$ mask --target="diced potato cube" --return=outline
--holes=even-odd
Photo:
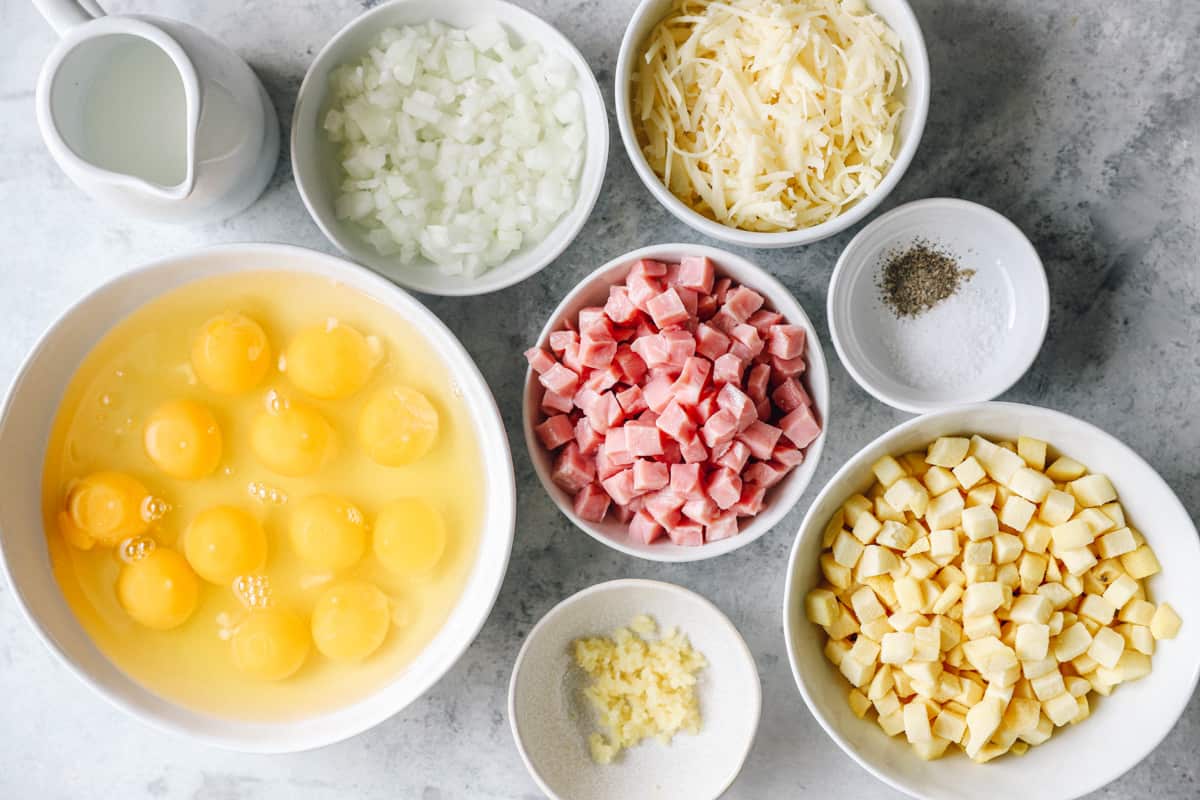
[[[966,720],[964,715],[955,712],[944,707],[933,722],[932,731],[935,736],[955,742],[960,742],[966,731]]]
[[[1113,501],[1117,499],[1116,492],[1106,475],[1099,474],[1092,474],[1072,480],[1068,485],[1068,489],[1075,497],[1081,506],[1088,507],[1100,506]]]
[[[912,687],[920,690],[923,695],[930,696],[936,691],[936,683],[944,668],[942,662],[934,660],[935,661],[911,661],[901,666],[900,671],[911,679]]]
[[[1149,656],[1132,650],[1125,650],[1119,658],[1115,669],[1124,683],[1135,681],[1149,674],[1151,670],[1151,660]]]
[[[1122,623],[1114,629],[1125,638],[1127,647],[1146,655],[1153,655],[1155,651],[1155,639],[1150,628],[1146,626],[1136,625],[1129,623]]]
[[[893,507],[887,502],[883,496],[874,498],[874,514],[880,522],[891,521],[903,523],[906,520],[904,511]]]
[[[938,660],[940,656],[941,632],[931,626],[922,626],[914,629],[913,633],[914,641],[912,657],[912,661],[931,661]]]
[[[876,642],[881,642],[884,635],[893,631],[887,617],[883,617],[860,624],[860,635],[864,636]]]
[[[923,580],[933,575],[938,569],[938,565],[930,559],[922,555],[905,558],[905,563],[908,567],[908,574],[913,577],[919,580]]]
[[[952,583],[966,584],[966,575],[956,566],[952,564],[944,567],[940,570],[937,576],[937,580],[939,584],[945,587]]]
[[[994,505],[997,495],[997,485],[993,483],[988,483],[977,486],[967,492],[967,507],[980,506],[990,507]]]
[[[964,597],[963,606],[963,613],[965,618],[991,614],[1003,604],[1004,600],[1003,587],[997,582],[989,582],[972,584],[967,587]]]
[[[845,640],[836,640],[831,638],[826,641],[824,648],[824,653],[827,659],[836,666],[840,666],[846,654],[850,651],[851,644]]]
[[[915,628],[919,626],[928,624],[928,619],[921,614],[912,612],[899,612],[892,614],[889,618],[889,622],[895,631],[900,632],[910,632]]]
[[[1093,641],[1092,635],[1082,623],[1076,622],[1065,629],[1054,641],[1054,654],[1059,662],[1069,661],[1088,651]]]
[[[1112,622],[1117,610],[1116,606],[1098,595],[1086,594],[1080,604],[1078,610],[1079,616],[1088,617],[1103,625],[1108,625]]]
[[[916,538],[913,530],[906,523],[890,520],[884,522],[875,539],[875,543],[894,549],[903,551],[912,545]]]
[[[1028,467],[1035,470],[1044,472],[1047,452],[1047,443],[1038,439],[1022,436],[1017,440],[1017,451]]]
[[[1042,702],[1042,710],[1055,726],[1061,727],[1071,722],[1079,712],[1077,699],[1065,691],[1057,696]]]
[[[1040,660],[1022,661],[1022,673],[1025,679],[1031,681],[1053,672],[1057,672],[1059,668],[1059,662],[1054,656],[1049,656]]]
[[[968,538],[975,542],[990,538],[999,532],[998,521],[992,509],[985,506],[975,506],[964,510],[961,514],[961,525]]]
[[[1002,720],[1004,708],[1000,701],[993,698],[981,699],[966,714],[966,722],[968,729],[968,737],[965,749],[967,755],[973,757],[979,753],[998,728]]]
[[[968,639],[975,640],[990,637],[1000,637],[1000,627],[999,622],[993,614],[988,614],[977,616],[963,616],[963,632]]]
[[[928,470],[930,466],[926,461],[926,451],[911,451],[904,454],[898,459],[911,476],[918,477],[922,477]]]
[[[876,545],[868,545],[863,551],[857,566],[858,575],[863,578],[870,577],[892,572],[900,566],[900,560],[894,552],[884,547]]]
[[[1035,592],[1040,585],[1045,574],[1048,558],[1044,555],[1026,551],[1021,554],[1018,567],[1020,587],[1022,592],[1031,593]]]
[[[929,504],[929,493],[921,483],[914,478],[905,477],[898,480],[889,487],[885,493],[884,497],[887,502],[896,509],[909,510],[918,516],[923,516]]]
[[[824,530],[822,544],[823,550],[831,547],[837,533],[844,529],[845,523],[845,514],[844,509],[839,508],[827,524]]]
[[[893,671],[893,675],[896,694],[901,697],[909,697],[914,694],[911,678],[901,670],[898,669]]]
[[[1045,701],[1053,698],[1066,691],[1064,680],[1060,671],[1055,669],[1039,677],[1030,680],[1031,687],[1038,700]]]
[[[857,523],[858,518],[861,514],[870,512],[873,507],[871,500],[861,494],[857,494],[850,497],[842,506],[842,510],[846,524],[852,527]]]
[[[1008,617],[1015,623],[1020,624],[1026,623],[1047,624],[1054,609],[1053,604],[1047,596],[1035,592],[1035,594],[1023,594],[1015,598]]]
[[[1043,743],[1051,738],[1055,725],[1048,717],[1044,715],[1040,717],[1037,727],[1032,731],[1021,734],[1019,738],[1027,744],[1035,746]]]
[[[851,570],[838,562],[832,553],[823,553],[820,557],[819,561],[822,574],[827,581],[836,588],[843,590],[851,586]],[[846,535],[851,541],[855,541],[852,536]]]
[[[1015,684],[1002,685],[994,683],[989,683],[984,694],[984,698],[995,698],[1001,700],[1003,704],[1007,705],[1013,698],[1015,689]]]
[[[826,634],[833,639],[844,639],[859,632],[860,628],[852,612],[843,606],[839,605],[839,612],[837,616],[829,626],[825,626]]]
[[[1016,756],[1024,755],[1030,747],[1029,743],[1022,741],[1016,741],[1012,746],[1009,752]]]
[[[1037,508],[1032,502],[1018,495],[1012,495],[1005,503],[1000,513],[999,520],[1002,524],[1020,533],[1027,528]]]
[[[936,614],[946,614],[955,606],[962,597],[965,592],[965,585],[958,583],[952,583],[945,588],[932,606],[931,611]]]
[[[880,717],[881,718],[901,711],[901,704],[895,691],[891,689],[873,703]]]
[[[1084,508],[1078,513],[1077,517],[1087,523],[1094,536],[1098,537],[1102,534],[1115,528],[1112,520],[1098,508]]]
[[[994,549],[994,559],[997,564],[1007,564],[1017,560],[1023,549],[1023,544],[1017,536],[1005,533],[1000,533],[993,537]]]
[[[1155,555],[1149,545],[1143,544],[1133,551],[1120,556],[1121,563],[1127,573],[1137,581],[1155,574],[1160,571],[1161,567]]]
[[[878,719],[878,723],[881,729],[889,736],[895,736],[904,731],[904,723],[902,709],[898,709],[886,715],[880,715]]]
[[[1054,488],[1054,482],[1041,472],[1026,466],[1020,466],[1013,472],[1011,478],[1005,483],[1013,492],[1034,504],[1041,503]]]
[[[1109,668],[1114,668],[1125,648],[1125,641],[1123,637],[1111,628],[1101,627],[1096,631],[1093,639],[1087,651],[1087,655],[1103,666]]]
[[[1049,646],[1050,628],[1047,624],[1025,623],[1017,626],[1016,632],[1015,651],[1021,661],[1046,659]]]
[[[864,584],[870,586],[882,603],[890,609],[895,607],[897,603],[894,591],[894,586],[893,581],[890,575],[879,575],[870,577],[864,580]]]
[[[915,754],[921,759],[925,761],[930,761],[939,759],[944,755],[951,741],[935,735],[928,740],[911,744]]]
[[[836,562],[844,567],[851,568],[856,565],[864,549],[863,543],[855,537],[843,531],[836,537],[831,551]]]
[[[860,625],[886,616],[886,612],[873,590],[866,585],[857,590],[851,595],[850,602],[855,614],[859,621]]]
[[[984,694],[984,687],[980,682],[971,678],[960,676],[960,683],[962,688],[958,696],[955,697],[955,701],[969,708],[979,702],[982,698]]]
[[[839,669],[842,674],[854,687],[859,688],[868,684],[873,676],[876,667],[874,662],[864,663],[852,658],[848,652],[839,665]],[[867,641],[863,638],[858,641]]]
[[[1041,504],[1038,513],[1040,519],[1051,526],[1060,525],[1071,519],[1075,512],[1075,500],[1074,496],[1066,492],[1054,489],[1049,492]]]
[[[967,583],[970,584],[984,582],[996,581],[997,571],[995,564],[964,564],[964,571],[967,577]]]
[[[940,437],[930,445],[925,459],[928,464],[945,468],[953,468],[962,463],[967,454],[970,444],[968,439],[960,437]]]
[[[1163,603],[1158,606],[1151,620],[1149,627],[1154,639],[1174,639],[1181,628],[1182,621],[1180,617],[1168,603]]]
[[[1017,735],[1035,730],[1041,715],[1041,704],[1037,699],[1016,697],[1010,701],[1002,719],[1002,725]]]
[[[933,530],[929,535],[930,555],[936,560],[942,558],[952,558],[960,552],[960,547],[956,531],[949,529]]]
[[[1156,613],[1155,605],[1140,598],[1134,597],[1124,605],[1118,615],[1118,619],[1124,622],[1150,626]]]
[[[918,537],[908,548],[904,550],[903,555],[906,559],[916,555],[930,552],[930,544],[928,535]]]
[[[882,698],[889,692],[893,690],[894,686],[893,671],[890,665],[884,664],[878,668],[869,685],[866,695],[873,702]]]
[[[915,641],[914,634],[909,632],[895,632],[884,635],[882,642],[880,659],[883,664],[904,664],[910,661],[913,656]]]
[[[987,476],[982,466],[974,456],[970,456],[951,469],[960,486],[965,490],[970,490]]]
[[[936,497],[953,490],[957,493],[959,485],[958,480],[950,470],[939,466],[935,466],[928,469],[922,477],[922,481],[932,497]]]
[[[906,477],[909,473],[891,456],[884,456],[873,464],[871,468],[876,477],[885,488],[889,487],[902,478]]]
[[[1016,590],[1020,584],[1020,575],[1016,563],[1006,563],[997,567],[996,576],[996,581],[1007,587],[1011,592]]]
[[[976,542],[967,542],[963,551],[963,561],[964,565],[980,565],[991,564],[994,546],[993,541],[989,539]]]
[[[929,741],[932,735],[926,707],[923,703],[914,701],[905,705],[903,710],[905,734],[910,744]]]
[[[1095,537],[1090,527],[1085,520],[1077,518],[1052,528],[1052,540],[1054,551],[1057,555],[1066,550],[1085,547],[1093,542]]]
[[[1051,636],[1056,636],[1061,633],[1064,627],[1064,614],[1060,611],[1054,611],[1051,615],[1048,625]]]
[[[862,719],[871,707],[871,702],[859,689],[855,688],[850,690],[848,694],[848,702],[855,716]]]
[[[1078,676],[1069,676],[1064,679],[1066,690],[1075,697],[1083,697],[1091,691],[1090,682],[1085,678]]]
[[[1071,576],[1077,576],[1081,575],[1097,563],[1097,559],[1087,546],[1064,550],[1058,553],[1059,557]]]
[[[1084,475],[1086,471],[1086,467],[1080,463],[1066,456],[1061,456],[1052,463],[1046,470],[1046,475],[1054,481],[1059,482],[1065,482],[1074,480]]]
[[[1077,597],[1083,595],[1083,586],[1082,579],[1079,574],[1069,574],[1062,577],[1062,583],[1071,593],[1072,597]],[[1086,572],[1086,569],[1081,571]]]
[[[991,741],[979,748],[975,754],[971,756],[973,762],[977,764],[983,764],[1001,756],[1008,752],[1009,748],[1002,743]]]
[[[1126,517],[1123,508],[1120,503],[1115,501],[1100,506],[1100,510],[1110,517],[1114,523],[1114,527],[1119,528],[1126,526]]]
[[[1052,608],[1056,610],[1064,608],[1075,596],[1064,586],[1060,583],[1050,582],[1052,583],[1044,583],[1037,589],[1036,594],[1043,596],[1050,601]]]
[[[1052,528],[1036,520],[1031,522],[1021,534],[1022,541],[1026,551],[1034,553],[1045,553],[1052,535]]]
[[[873,541],[882,528],[882,524],[872,512],[867,511],[859,515],[856,522],[853,526],[852,531],[855,538],[864,545],[869,544]]]
[[[847,656],[866,665],[873,664],[877,661],[881,651],[881,645],[863,636],[858,636],[855,642]]]
[[[1137,547],[1131,531],[1128,527],[1122,527],[1100,537],[1097,544],[1100,556],[1105,559],[1118,557],[1134,551]]]
[[[835,595],[830,591],[822,589],[814,589],[807,594],[805,602],[806,612],[808,619],[816,624],[823,626],[831,625],[840,611],[839,605]]]
[[[1020,470],[1027,469],[1023,460],[1013,451],[1002,448],[997,448],[985,457],[977,456],[987,472],[993,479],[1011,489],[1012,477]]]
[[[1090,714],[1090,705],[1086,695],[1082,696],[1076,696],[1076,702],[1079,709],[1075,717],[1071,719],[1071,724],[1076,724],[1086,719]]]
[[[920,612],[924,604],[924,597],[919,581],[910,576],[905,576],[896,580],[894,584],[897,600],[901,609],[908,612]]]
[[[925,519],[931,530],[942,529],[952,529],[959,526],[964,507],[963,497],[956,490],[943,493],[930,502],[925,512]]]

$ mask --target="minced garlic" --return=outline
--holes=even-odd
[[[589,736],[589,748],[594,762],[609,764],[622,748],[628,748],[651,736],[668,745],[677,732],[697,733],[702,723],[695,689],[698,673],[707,663],[703,656],[692,648],[686,636],[672,628],[667,628],[657,640],[646,640],[638,636],[652,634],[658,627],[648,615],[638,615],[627,628],[618,628],[610,638],[598,637],[575,640],[572,645],[575,662],[592,680],[583,692],[598,715],[607,736],[598,732]]]

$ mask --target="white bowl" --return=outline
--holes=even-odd
[[[523,761],[541,790],[553,800],[623,800],[627,798],[686,798],[700,800],[719,797],[736,778],[753,744],[761,710],[761,685],[754,658],[736,628],[718,608],[700,595],[670,583],[625,579],[595,585],[567,598],[545,615],[529,633],[517,657],[509,688],[508,711],[512,731]],[[638,614],[650,614],[662,629],[676,626],[709,663],[697,676],[702,728],[697,735],[681,733],[667,747],[651,739],[623,752],[609,765],[593,763],[587,743],[588,735],[600,729],[582,692],[588,678],[573,663],[569,643],[580,637],[610,635],[615,628],[628,625]]]
[[[806,332],[806,370],[802,377],[813,402],[823,432],[806,448],[804,461],[767,492],[764,508],[757,516],[742,520],[740,533],[730,538],[699,546],[681,546],[661,539],[649,545],[630,539],[626,526],[610,518],[599,524],[583,520],[574,513],[572,497],[552,480],[553,455],[544,449],[533,430],[539,422],[540,405],[544,390],[531,369],[527,369],[523,402],[523,420],[526,445],[537,475],[557,507],[576,527],[604,544],[629,555],[660,562],[684,562],[711,558],[743,547],[766,533],[797,503],[816,472],[829,424],[829,378],[817,330],[791,293],[765,270],[738,256],[706,245],[666,244],[645,247],[619,256],[588,275],[565,297],[551,315],[537,340],[537,347],[548,348],[549,337],[568,318],[574,319],[583,307],[605,304],[611,286],[624,281],[632,264],[642,258],[675,262],[687,255],[706,256],[714,262],[719,273],[760,293],[766,300],[766,306],[783,315],[789,323],[802,326]]]
[[[1155,470],[1120,441],[1090,424],[1053,410],[1011,403],[984,403],[934,413],[905,422],[864,447],[840,469],[817,497],[801,525],[791,552],[784,595],[783,618],[787,652],[796,683],[814,716],[847,754],[879,779],[911,796],[939,800],[989,800],[1000,797],[1018,797],[1024,800],[1066,800],[1095,791],[1136,765],[1160,743],[1186,708],[1200,677],[1200,620],[1192,618],[1200,608],[1200,541],[1187,511]],[[873,721],[855,718],[846,701],[847,683],[823,655],[824,632],[805,618],[802,599],[820,580],[818,562],[824,525],[844,500],[872,484],[871,464],[880,456],[920,449],[939,436],[971,433],[1011,440],[1022,434],[1038,438],[1110,478],[1131,521],[1157,553],[1164,570],[1149,579],[1150,598],[1157,602],[1168,601],[1185,619],[1178,638],[1158,643],[1151,674],[1134,683],[1118,686],[1110,697],[1094,697],[1090,719],[1058,730],[1050,740],[1019,757],[1005,756],[980,767],[958,753],[930,763],[920,760],[902,737],[888,738]]]
[[[742,230],[714,221],[691,209],[667,189],[648,163],[638,143],[633,124],[629,90],[634,62],[641,54],[642,44],[656,24],[666,16],[674,0],[642,0],[630,20],[620,46],[615,74],[615,112],[625,150],[638,175],[654,197],[677,219],[700,233],[721,241],[753,248],[784,248],[812,243],[834,235],[852,226],[870,214],[898,184],[916,153],[926,122],[930,97],[930,77],[928,55],[919,24],[907,0],[868,0],[868,4],[898,35],[909,72],[909,83],[900,93],[906,107],[900,122],[895,160],[876,189],[841,214],[821,224],[792,231],[769,233]]]
[[[342,259],[291,246],[268,244],[225,245],[160,260],[115,278],[80,300],[52,325],[29,354],[11,386],[0,420],[0,475],[6,493],[0,507],[0,539],[3,567],[21,610],[46,645],[72,673],[114,705],[156,728],[220,747],[249,752],[289,752],[317,747],[353,736],[391,717],[429,689],[465,652],[489,614],[502,583],[511,549],[515,517],[514,475],[503,424],[490,391],[470,357],[448,329],[412,297],[385,280]],[[77,366],[101,337],[124,316],[166,292],[197,279],[250,270],[280,270],[331,277],[379,301],[422,333],[458,385],[472,415],[488,479],[478,554],[460,600],[435,638],[393,681],[359,702],[316,717],[276,723],[224,719],[182,708],[147,690],[116,667],[93,643],[66,602],[52,573],[41,513],[42,460],[56,408]]]
[[[363,13],[340,30],[315,57],[298,92],[291,132],[291,157],[296,183],[308,212],[329,240],[348,256],[408,288],[433,294],[457,296],[481,294],[505,288],[533,275],[554,260],[576,237],[590,214],[600,192],[608,157],[608,118],[601,92],[587,61],[564,35],[534,14],[502,0],[392,0]],[[420,24],[433,18],[462,29],[490,19],[498,20],[518,41],[537,41],[545,50],[557,53],[574,65],[578,76],[576,86],[583,104],[587,137],[585,162],[578,182],[576,202],[543,240],[520,250],[503,263],[474,278],[461,275],[445,275],[427,261],[402,266],[395,257],[380,255],[355,226],[336,218],[334,203],[340,178],[335,146],[329,143],[322,130],[323,116],[327,107],[328,77],[336,67],[361,58],[382,30],[389,27]]]
[[[856,235],[839,258],[829,285],[827,314],[834,345],[845,367],[859,385],[879,400],[898,409],[915,413],[993,399],[1015,384],[1033,363],[1045,339],[1049,318],[1049,289],[1043,265],[1031,243],[1011,221],[987,207],[960,199],[932,198],[902,205],[873,220]],[[876,279],[889,253],[903,250],[918,240],[926,240],[956,255],[962,268],[976,271],[957,293],[915,319],[900,320],[881,301]],[[992,299],[990,316],[970,314],[980,333],[992,330],[993,353],[972,346],[970,337],[951,329],[956,305],[965,311],[976,298]],[[900,360],[916,364],[976,364],[977,372],[963,380],[947,370],[945,379],[933,382],[910,375]]]

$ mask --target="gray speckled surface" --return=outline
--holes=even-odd
[[[588,584],[623,576],[660,578],[691,587],[712,598],[738,625],[757,657],[767,701],[756,746],[730,797],[839,796],[880,798],[896,796],[841,754],[804,708],[786,665],[779,616],[786,554],[807,502],[838,465],[869,440],[907,417],[870,399],[838,365],[825,328],[824,293],[835,259],[854,231],[805,249],[749,254],[788,284],[822,332],[832,369],[833,411],[824,460],[808,495],[776,531],[730,556],[693,565],[661,566],[623,557],[571,529],[539,487],[521,444],[518,410],[522,369],[519,357],[559,298],[587,271],[620,252],[653,242],[697,239],[656,205],[627,162],[614,126],[608,176],[597,210],[572,247],[541,275],[499,295],[464,300],[432,299],[428,303],[461,337],[494,388],[514,445],[521,513],[510,572],[495,610],[472,649],[434,689],[404,712],[368,733],[314,753],[287,757],[237,756],[157,735],[108,707],[55,663],[20,617],[7,587],[0,588],[0,798],[134,797],[250,800],[257,798],[504,798],[537,796],[510,739],[504,708],[509,671],[524,634],[551,605]],[[1046,263],[1054,300],[1049,339],[1033,369],[1004,398],[1048,406],[1092,420],[1130,444],[1161,472],[1195,517],[1200,510],[1200,293],[1199,165],[1200,95],[1196,81],[1200,6],[1191,1],[1078,3],[1073,10],[1035,0],[916,0],[932,63],[934,90],[924,142],[908,174],[885,206],[932,195],[960,196],[995,207],[1027,231]],[[285,160],[264,197],[245,214],[224,224],[195,228],[163,228],[115,220],[82,196],[50,162],[34,126],[32,91],[39,65],[54,37],[25,0],[0,0],[0,321],[0,383],[7,384],[39,332],[82,293],[135,263],[217,241],[282,240],[333,252],[304,212]],[[110,8],[181,17],[223,38],[257,68],[286,122],[309,58],[334,31],[372,2],[183,2],[179,0],[120,0]],[[1185,716],[1154,755],[1096,796],[1184,799],[1200,797],[1200,701],[1194,698]],[[522,0],[570,36],[594,67],[609,100],[617,48],[634,0]]]

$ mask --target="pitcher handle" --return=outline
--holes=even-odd
[[[52,26],[59,35],[65,34],[70,28],[106,14],[95,0],[33,0],[34,4],[42,15]]]

